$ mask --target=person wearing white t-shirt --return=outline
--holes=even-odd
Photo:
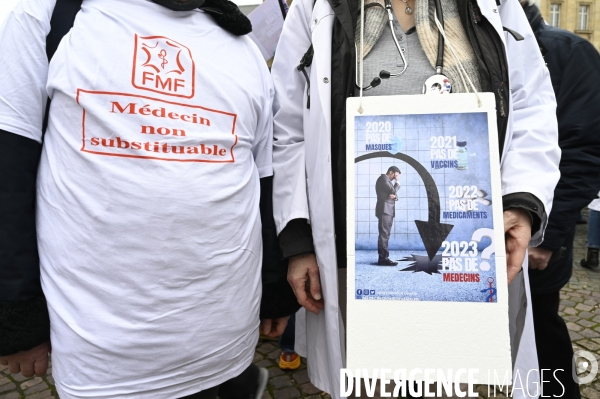
[[[0,28],[0,305],[0,363],[27,376],[45,374],[51,340],[54,377],[60,398],[150,398],[215,397],[218,385],[242,373],[251,362],[258,337],[259,310],[265,332],[275,337],[298,306],[281,270],[262,272],[265,286],[261,305],[261,267],[263,244],[273,244],[274,224],[269,204],[259,206],[260,190],[272,188],[272,110],[273,89],[269,72],[258,49],[246,35],[252,26],[233,4],[225,0],[208,0],[200,10],[203,0],[84,0],[70,32],[64,37],[49,64],[46,52],[46,41],[56,0],[22,0]],[[265,247],[271,268],[279,269],[279,258]],[[45,133],[43,120],[48,98],[51,102]]]

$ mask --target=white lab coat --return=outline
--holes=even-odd
[[[319,266],[325,305],[325,310],[316,315],[308,312],[299,318],[296,341],[297,350],[307,357],[310,381],[317,387],[339,398],[340,369],[345,365],[344,329],[338,305],[338,289],[334,226],[330,144],[331,120],[331,76],[332,30],[335,15],[327,0],[310,0],[294,0],[283,28],[272,70],[276,93],[274,104],[274,215],[278,233],[293,219],[304,218],[311,222],[316,255]],[[548,215],[551,209],[554,189],[560,175],[558,168],[560,153],[555,112],[556,103],[548,72],[526,17],[517,0],[502,0],[502,6],[497,6],[494,0],[478,0],[482,13],[494,26],[505,44],[509,67],[512,96],[510,118],[501,162],[502,195],[523,191],[534,194],[545,206],[542,229],[533,236],[531,245],[537,245],[542,241]],[[514,369],[519,371],[523,383],[529,370],[538,368],[531,310],[526,260],[522,271],[509,288],[510,314]],[[309,71],[311,86],[310,109],[306,108],[306,80],[296,68],[311,43],[314,47],[314,61]],[[504,26],[521,33],[526,39],[518,42],[502,30]],[[528,382],[531,397],[535,397],[536,381],[531,372]],[[522,391],[515,391],[516,398]]]

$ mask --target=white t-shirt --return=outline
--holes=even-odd
[[[48,69],[44,45],[55,0],[23,0],[6,20],[0,35],[0,128],[39,141],[46,97],[53,98],[39,171],[37,197],[37,225],[43,287],[51,318],[54,375],[61,398],[176,398],[210,388],[241,373],[251,362],[258,334],[262,248],[259,209],[259,177],[272,175],[272,82],[262,56],[250,39],[229,34],[201,11],[175,12],[146,0],[84,0],[73,29],[63,40]]]

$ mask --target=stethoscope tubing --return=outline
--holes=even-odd
[[[375,6],[384,7],[388,15],[388,23],[391,34],[398,52],[403,62],[403,69],[398,73],[391,73],[382,70],[379,77],[375,77],[368,86],[362,88],[363,92],[369,90],[381,84],[381,78],[385,79],[402,76],[406,72],[408,65],[407,61],[398,40],[394,30],[393,23],[394,17],[392,13],[393,11],[391,0],[385,0],[385,7],[378,3],[376,2],[365,5],[365,9]],[[443,71],[444,45],[444,38],[440,31],[438,34],[438,47],[436,65],[436,74],[441,75]],[[443,29],[444,26],[443,13],[440,0],[434,0],[435,11]],[[355,44],[356,60],[356,72],[358,69],[358,50]],[[360,89],[357,73],[355,73],[355,84],[356,88]]]
[[[436,74],[442,74],[443,69],[444,47],[444,38],[441,32],[438,32],[438,51],[436,63]],[[436,14],[442,28],[444,28],[444,23],[443,12],[440,0],[434,0]]]
[[[408,64],[406,59],[404,53],[401,48],[394,30],[393,23],[394,18],[392,13],[393,11],[392,7],[391,0],[385,0],[386,8],[388,14],[389,24],[390,31],[396,47],[399,53],[403,63],[403,69],[398,73],[394,74],[390,73],[389,77],[398,77],[404,74],[407,69]]]

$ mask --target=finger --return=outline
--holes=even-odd
[[[511,265],[519,268],[519,270],[522,266],[526,255],[527,248],[526,245],[517,245],[519,244],[515,245],[513,249],[509,255],[509,259],[507,260]]]
[[[320,310],[324,309],[324,302],[322,298],[320,300],[316,300],[312,295],[310,292],[310,288],[311,287],[307,286],[305,287],[307,294],[307,301],[313,306],[317,309],[321,309]]]
[[[8,360],[6,358],[2,357],[0,359],[0,365],[6,365],[4,366],[8,365]]]
[[[527,249],[518,247],[508,254],[507,261],[507,270],[508,284],[510,284],[514,278],[519,272],[521,270],[525,255]]]
[[[302,277],[299,277],[288,275],[288,282],[292,288],[293,291],[298,300],[304,300],[303,296],[305,295],[304,290],[305,292],[304,287],[306,283],[306,278]]]
[[[537,267],[538,270],[544,270],[548,265],[548,263],[540,262]]]
[[[18,374],[20,371],[20,366],[18,362],[14,361],[9,361],[8,368],[11,374]]]
[[[37,360],[34,364],[34,371],[36,376],[41,377],[45,375],[46,375],[48,367],[48,356],[47,356],[42,359]]]
[[[546,268],[547,264],[543,259],[537,259],[529,257],[529,268],[531,269],[542,270]]]
[[[320,309],[323,309],[323,307],[319,305],[319,301],[314,300],[314,298],[310,297],[309,297],[305,295],[306,299],[302,304],[299,300],[299,302],[305,309],[313,313],[318,314]]]
[[[310,302],[310,303],[314,310],[312,310],[313,312],[314,313],[318,314],[318,310],[320,310],[324,309],[324,301],[322,297],[318,300],[314,298],[312,292],[311,294],[311,289],[312,287],[308,285],[308,282],[306,286],[305,285],[305,289],[307,296],[307,301]],[[319,289],[319,295],[322,295],[321,291]]]
[[[317,301],[313,299],[313,303],[318,309],[323,310],[324,308],[324,300],[322,299],[318,301]]]
[[[301,306],[306,307],[308,301],[308,297],[305,290],[305,279],[297,279],[295,280],[289,281],[290,285],[291,285],[298,302]]]
[[[318,266],[314,265],[316,266],[308,269],[309,281],[310,293],[313,298],[318,301],[322,299],[321,290],[320,277],[319,270]]]
[[[275,334],[276,328],[276,320],[269,320],[269,326],[270,326],[268,331],[265,331],[265,335],[269,337],[274,338],[278,336]]]
[[[299,274],[295,274],[291,273],[291,267],[290,269],[290,273],[288,273],[287,278],[288,282],[292,288],[295,295],[298,298],[299,302],[304,295],[305,295],[304,291],[304,287],[307,279],[306,272],[302,272]]]
[[[521,269],[520,267],[516,268],[511,266],[512,267],[507,268],[507,275],[508,285],[510,285],[514,279],[519,273],[519,272]]]
[[[262,321],[261,325],[263,334],[268,336],[271,331],[271,319],[266,319]]]
[[[281,319],[278,319],[273,321],[272,326],[273,326],[269,334],[269,337],[274,337],[272,338],[278,337],[282,335],[285,329],[287,323],[285,322]]]
[[[504,217],[503,221],[504,223],[504,232],[507,233],[507,232],[512,226],[511,221],[510,223],[510,218],[507,213],[507,211],[505,211],[503,215]]]
[[[276,330],[275,332],[276,336],[281,336],[284,332],[287,325],[287,320],[280,319],[277,323],[276,326]]]
[[[28,362],[23,362],[20,364],[21,374],[25,377],[30,377],[34,375],[34,366],[33,362],[27,361]]]

